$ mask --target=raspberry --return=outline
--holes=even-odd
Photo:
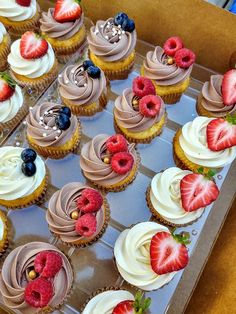
[[[77,208],[83,212],[85,213],[90,212],[94,212],[98,211],[101,207],[103,203],[103,198],[101,194],[97,191],[93,189],[89,188],[87,188],[82,191],[81,195],[77,200]]]
[[[130,153],[126,152],[120,152],[115,154],[114,154],[111,159],[111,166],[114,172],[121,175],[125,174],[130,171],[133,165],[134,161],[133,157]]]
[[[133,93],[137,96],[141,98],[147,95],[154,95],[156,94],[155,89],[155,87],[150,79],[143,77],[139,76],[133,80]]]
[[[186,48],[181,48],[183,49],[178,50],[175,55],[175,61],[176,65],[182,68],[189,68],[195,61],[195,54],[190,50]]]
[[[87,213],[82,216],[76,221],[76,232],[80,235],[85,237],[89,237],[93,235],[96,231],[97,225],[96,217],[92,214],[91,213]]]
[[[29,304],[31,306],[37,308],[42,308],[48,305],[50,301],[53,296],[53,288],[52,283],[43,278],[38,278],[34,280],[30,282],[29,282],[25,289],[25,292],[24,296],[25,302]]]
[[[169,56],[175,56],[176,52],[180,49],[183,48],[183,43],[181,39],[179,37],[175,36],[176,37],[170,37],[164,44],[163,48],[165,53]]]
[[[125,152],[129,149],[128,148],[127,142],[123,135],[117,134],[117,135],[110,136],[106,142],[106,147],[108,151],[112,154],[113,154],[120,152]]]
[[[62,259],[60,255],[58,253],[49,251],[44,251],[36,255],[36,257],[34,261],[34,267],[36,272],[40,274],[41,274],[42,277],[51,278],[49,277],[54,277],[57,273],[62,267]]]
[[[151,117],[151,118],[155,117],[159,114],[161,106],[161,100],[159,96],[150,95],[142,98],[139,103],[139,109],[143,116],[147,117]]]

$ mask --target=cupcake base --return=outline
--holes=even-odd
[[[10,34],[6,34],[3,38],[3,40],[1,44],[0,45],[0,71],[5,71],[8,67],[7,57],[10,52],[11,40],[11,39],[9,35]]]
[[[47,174],[39,186],[39,187],[29,195],[24,197],[13,200],[6,200],[0,199],[0,205],[5,207],[8,208],[14,209],[18,208],[22,208],[27,207],[37,202],[38,202],[45,196],[47,188],[48,183],[48,179]]]
[[[60,159],[73,152],[78,148],[81,138],[81,128],[80,123],[75,133],[73,134],[71,139],[67,141],[64,145],[56,147],[44,147],[37,145],[32,137],[27,136],[27,139],[30,145],[31,146],[41,155],[46,158],[47,157],[49,157],[55,159]]]
[[[115,130],[116,132],[121,134],[130,142],[136,143],[147,144],[151,142],[154,138],[160,135],[165,124],[167,118],[167,114],[165,113],[160,121],[152,126],[152,127],[145,131],[136,133],[128,131],[128,130],[119,126],[115,118],[114,119],[114,124]]]
[[[1,241],[0,239],[0,257],[5,253],[7,249],[9,244],[8,235],[8,224],[6,214],[5,216],[4,212],[0,211],[0,219],[2,220],[4,227],[3,237]]]

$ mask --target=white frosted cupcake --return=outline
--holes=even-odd
[[[0,21],[0,71],[4,71],[7,69],[8,65],[7,61],[7,57],[10,51],[10,47],[11,41],[10,37],[5,28],[3,24]]]

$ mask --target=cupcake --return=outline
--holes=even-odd
[[[0,71],[4,71],[7,69],[8,65],[7,61],[7,57],[10,52],[11,39],[4,26],[0,21]]]
[[[105,198],[98,191],[87,186],[79,182],[74,182],[65,185],[62,189],[54,193],[50,200],[46,216],[50,231],[63,242],[69,245],[80,246],[85,246],[92,243],[102,236],[108,224],[110,213],[109,206]]]
[[[98,291],[94,293],[91,297],[86,303],[83,308],[81,314],[102,313],[110,313],[115,314],[136,313],[145,314],[151,303],[151,298],[144,299],[143,294],[139,292],[135,296],[127,290],[123,290],[115,288],[106,288]]]
[[[89,56],[92,61],[105,72],[106,76],[111,80],[118,79],[126,79],[134,64],[135,54],[135,49],[137,38],[134,21],[130,19],[125,13],[118,13],[114,18],[110,18],[106,21],[98,20],[95,26],[92,26],[88,35],[89,51]]]
[[[111,136],[104,134],[96,136],[90,141],[83,146],[81,151],[80,166],[85,178],[92,182],[96,186],[104,190],[116,192],[122,190],[135,179],[138,169],[140,161],[140,157],[135,148],[135,144],[129,144],[125,138],[121,135],[115,135]]]
[[[188,88],[190,81],[190,76],[193,66],[195,59],[195,54],[190,50],[186,48],[183,48],[183,44],[182,40],[178,37],[170,37],[165,43],[163,49],[159,46],[155,47],[155,51],[149,51],[146,56],[141,69],[141,75],[142,75],[152,80],[155,86],[157,94],[162,97],[163,101],[168,104],[174,104],[178,102],[184,92]]]
[[[78,1],[57,0],[54,8],[49,8],[47,12],[43,12],[40,21],[41,25],[40,27],[42,34],[47,41],[51,44],[56,54],[57,58],[60,62],[65,63],[81,48],[86,39],[86,30],[84,24],[84,14]]]
[[[159,96],[155,95],[155,88],[151,80],[143,77],[137,77],[133,82],[133,89],[125,89],[122,94],[115,100],[114,115],[114,121],[115,129],[125,137],[129,142],[142,143],[149,143],[154,138],[160,134],[165,123],[166,118],[165,107],[163,100]]]
[[[3,255],[7,248],[9,243],[8,242],[8,227],[7,218],[3,211],[0,210],[0,258]]]
[[[219,170],[223,167],[231,163],[236,158],[236,119],[230,116],[227,119],[219,118],[196,117],[194,120],[187,123],[179,130],[177,132],[173,140],[174,152],[174,158],[176,165],[182,169],[188,169],[194,172],[198,172],[199,167],[203,167],[203,172],[207,173],[211,167]]]
[[[187,266],[189,260],[187,247],[184,245],[189,243],[187,236],[183,236],[170,233],[169,229],[162,225],[152,222],[144,222],[138,224],[131,228],[125,230],[121,233],[116,241],[114,248],[114,253],[117,267],[120,274],[128,283],[145,291],[149,291],[156,290],[160,288],[171,281],[176,273]]]
[[[35,0],[9,0],[5,1],[1,1],[0,6],[0,20],[6,27],[10,33],[14,38],[18,38],[24,33],[29,30],[34,31],[38,31],[39,27],[40,10],[39,6]]]
[[[236,113],[236,89],[234,84],[236,84],[236,68],[227,72],[223,75],[212,75],[209,82],[205,82],[202,88],[202,90],[198,98],[196,108],[199,115],[203,116],[220,118],[221,117],[225,117],[229,114],[233,114]]]
[[[9,310],[23,314],[28,314],[51,313],[62,305],[71,291],[74,277],[72,268],[68,259],[58,248],[50,244],[42,242],[31,242],[16,248],[8,255],[3,264],[0,276],[0,289],[3,302]]]
[[[106,79],[103,71],[94,65],[90,60],[87,60],[82,63],[78,65],[70,65],[66,67],[64,71],[60,74],[58,79],[59,85],[59,93],[63,103],[67,106],[71,108],[72,112],[80,116],[91,116],[98,112],[103,110],[107,103],[107,94]]]
[[[31,31],[28,31],[22,35],[21,39],[16,40],[11,46],[11,52],[8,57],[8,62],[10,66],[10,70],[13,77],[21,86],[26,86],[29,88],[41,89],[45,89],[57,76],[58,72],[58,64],[53,50],[51,46],[47,41]]]
[[[27,112],[27,108],[24,103],[24,99],[23,94],[21,89],[14,81],[5,71],[0,74],[0,129],[7,127],[11,127],[19,123],[21,119],[25,116]]]
[[[37,152],[45,157],[57,158],[61,158],[73,151],[77,148],[80,142],[81,134],[81,126],[75,115],[71,115],[71,110],[67,107],[58,104],[47,102],[45,102],[33,107],[26,119],[27,130],[26,131],[28,142]]]
[[[47,179],[45,165],[42,159],[31,149],[25,149],[18,147],[6,146],[0,148],[0,171],[1,175],[0,186],[0,205],[10,208],[19,208],[29,206],[42,198],[45,193],[47,185]]]
[[[206,177],[200,173],[192,173],[191,171],[185,170],[175,167],[171,167],[154,176],[148,189],[146,195],[148,207],[155,218],[166,224],[173,226],[183,226],[194,222],[202,215],[204,208],[216,200],[219,194],[219,190],[212,177],[214,172],[210,171]]]

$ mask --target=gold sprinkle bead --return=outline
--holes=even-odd
[[[32,280],[36,278],[37,276],[37,272],[36,274],[35,270],[31,270],[28,274],[28,277]]]
[[[77,220],[79,218],[79,214],[78,211],[73,211],[71,214],[71,218],[75,220]]]
[[[137,106],[139,103],[137,99],[133,99],[132,104],[135,106]]]
[[[174,59],[172,58],[168,58],[167,63],[168,65],[172,65],[174,63]]]
[[[109,157],[105,157],[103,160],[104,163],[109,164],[110,162],[110,161]]]

